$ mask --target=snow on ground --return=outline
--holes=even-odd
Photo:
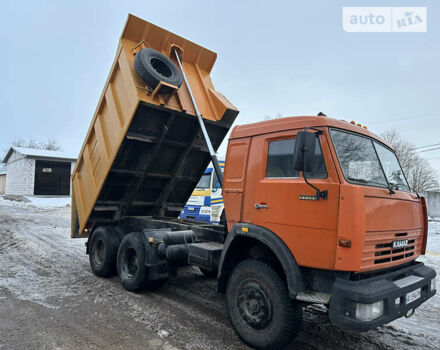
[[[84,245],[85,239],[70,239],[70,208],[65,206],[48,206],[46,199],[28,203],[8,201],[0,198],[0,303],[13,302],[14,313],[26,316],[26,310],[19,309],[22,302],[29,303],[43,309],[41,319],[47,318],[47,312],[70,315],[75,310],[80,310],[78,318],[70,323],[64,319],[56,319],[59,324],[71,329],[97,315],[107,320],[109,332],[127,333],[128,327],[134,327],[140,331],[156,333],[163,329],[171,331],[170,343],[182,349],[247,349],[233,331],[229,323],[224,304],[224,297],[217,293],[215,279],[205,279],[197,269],[191,267],[182,269],[177,277],[171,279],[159,290],[135,294],[124,291],[116,277],[109,279],[98,278],[91,273]],[[290,349],[440,349],[440,295],[438,294],[418,308],[413,318],[401,318],[375,330],[365,333],[348,332],[332,326],[328,320],[326,308],[321,306],[310,306],[305,309],[303,327]],[[435,269],[440,275],[440,221],[430,221],[427,254],[419,259]],[[38,337],[27,325],[20,325],[18,332],[30,332],[30,336]],[[18,349],[21,344],[7,332],[5,338],[13,339],[9,344]],[[6,320],[6,326],[12,318],[1,314],[0,321]],[[0,322],[0,350],[2,346],[2,322]],[[113,315],[121,315],[125,321],[117,321]],[[87,332],[99,332],[90,325]],[[88,311],[91,307],[98,311],[92,314]],[[60,347],[70,348],[61,342]],[[113,316],[105,315],[111,311]],[[77,330],[82,334],[85,330]]]
[[[425,344],[429,347],[430,345],[437,349],[440,349],[440,337],[439,333],[440,323],[440,295],[438,292],[436,295],[418,308],[413,316],[409,318],[401,318],[394,321],[389,324],[384,326],[385,328],[389,327],[402,332],[410,334],[414,338],[419,340],[414,344]],[[425,256],[421,256],[418,260],[435,269],[437,273],[436,281],[437,291],[440,286],[440,221],[429,221],[429,232],[427,246],[427,252]]]
[[[437,221],[430,221],[429,224],[429,232],[427,246],[427,255],[439,256],[440,258],[440,219],[435,220]]]
[[[0,204],[5,205],[19,207],[35,206],[42,207],[56,207],[71,206],[71,196],[19,196],[19,200],[13,200],[5,198],[0,195]]]
[[[61,206],[70,206],[71,204],[71,197],[69,196],[59,196],[55,197],[43,196],[26,196],[26,197],[30,202],[30,203],[35,205],[36,206],[56,207]]]
[[[120,300],[112,300],[110,296],[115,295],[122,299],[131,297],[121,289],[114,279],[97,279],[90,271],[84,245],[85,239],[70,239],[70,207],[59,207],[37,206],[33,204],[5,201],[0,201],[0,349],[130,349],[147,348],[153,350],[177,350],[177,348],[157,336],[158,326],[151,330],[135,320],[132,314]]]
[[[14,202],[8,204],[10,208],[7,213],[14,215],[2,215],[5,211],[0,209],[0,260],[1,264],[0,287],[9,289],[11,293],[20,299],[34,302],[51,307],[47,300],[55,296],[64,296],[73,295],[78,292],[75,279],[79,272],[80,267],[72,263],[74,258],[84,255],[84,240],[71,240],[66,229],[70,223],[70,216],[65,215],[71,210],[67,208],[54,208],[48,213],[46,208],[39,208],[29,203]],[[65,271],[71,271],[67,275]]]

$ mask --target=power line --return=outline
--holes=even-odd
[[[429,115],[421,116],[415,116],[400,118],[392,119],[373,122],[367,123],[371,125],[377,124],[380,124],[397,121],[413,119],[421,119],[430,118],[434,116],[437,116],[437,114],[427,114]]]
[[[425,146],[421,146],[413,148],[409,149],[411,150],[415,150],[417,149],[424,148],[434,146],[440,145],[440,143],[436,143],[436,144],[427,145]]]
[[[400,126],[396,126],[395,129],[399,131],[400,130],[407,130],[422,129],[436,127],[440,126],[440,124],[432,123],[427,124],[423,124],[417,123],[419,124],[406,125]]]
[[[414,131],[419,132],[419,130],[429,128],[439,128],[440,126],[440,124],[436,124],[422,125],[419,124],[415,126],[408,126],[392,128],[384,129],[385,130],[389,130],[394,129],[400,132],[400,131],[404,131],[406,133],[412,132]]]
[[[435,150],[440,149],[440,147],[435,147],[437,148],[434,148],[426,150],[417,151],[414,153],[420,153],[427,152]]]

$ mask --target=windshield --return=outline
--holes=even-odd
[[[366,137],[347,132],[331,129],[330,133],[344,176],[350,182],[364,184],[381,187],[386,187],[389,185],[394,189],[410,190],[404,177],[403,172],[394,153],[378,143]]]
[[[198,183],[196,187],[196,188],[201,189],[209,189],[210,187],[210,183],[211,175],[210,173],[208,174],[204,174]]]
[[[402,189],[409,192],[409,187],[405,178],[403,172],[395,154],[391,151],[385,147],[376,142],[374,142],[375,147],[387,179],[389,184],[395,189]]]

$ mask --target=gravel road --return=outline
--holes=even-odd
[[[45,349],[107,348],[184,349],[248,349],[239,340],[229,324],[224,305],[224,298],[216,292],[216,279],[207,279],[194,267],[185,268],[158,290],[135,294],[125,291],[120,285],[117,277],[106,279],[98,278],[91,273],[83,239],[70,240],[70,207],[45,207],[7,201],[0,198],[0,349],[40,348]],[[440,296],[436,296],[421,307],[411,319],[399,319],[377,330],[362,334],[339,330],[328,322],[325,307],[311,306],[305,310],[305,318],[301,334],[288,349],[439,349],[440,340]],[[433,221],[430,225],[429,254],[421,259],[440,272],[440,223]],[[160,330],[168,331],[170,335],[163,339],[158,336]]]

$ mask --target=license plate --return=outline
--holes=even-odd
[[[193,207],[188,207],[188,210],[193,211],[196,209]]]
[[[394,249],[399,248],[403,248],[407,246],[408,246],[408,239],[403,239],[405,240],[396,240],[392,242],[392,248]]]
[[[421,288],[420,288],[416,290],[406,294],[406,304],[409,304],[415,301],[421,297]]]

